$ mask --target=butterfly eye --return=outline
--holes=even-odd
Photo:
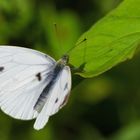
[[[63,55],[62,60],[67,64],[69,60],[69,56],[67,55]]]

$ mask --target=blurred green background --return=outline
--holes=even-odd
[[[73,76],[73,87],[68,104],[58,113],[50,118],[50,120],[44,129],[37,131],[33,129],[33,125],[34,121],[24,121],[16,120],[8,116],[1,112],[0,117],[0,140],[140,140],[140,78],[139,74],[140,64],[140,56],[138,53],[132,60],[122,63],[105,73],[97,77],[89,79],[84,79],[77,76]],[[122,0],[88,0],[84,1],[64,0],[59,1],[57,0],[11,0],[13,1],[5,0],[0,0],[0,44],[2,44],[21,46],[32,48],[48,54],[57,59],[70,48],[73,47],[80,35],[87,30],[97,21],[117,6]],[[57,25],[57,29],[55,29],[55,22]]]

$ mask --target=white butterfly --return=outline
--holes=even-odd
[[[10,46],[0,46],[0,106],[3,111],[14,118],[24,120],[28,120],[36,118],[34,128],[38,130],[43,128],[48,121],[49,117],[54,114],[65,105],[69,95],[71,88],[71,74],[69,66],[66,66],[68,60],[68,56],[63,56],[60,60],[56,62],[53,58],[43,53],[30,49],[20,47]]]

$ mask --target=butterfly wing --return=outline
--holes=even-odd
[[[67,66],[65,66],[62,71],[60,75],[57,79],[57,80],[54,85],[53,87],[48,94],[48,99],[44,106],[42,110],[36,119],[34,126],[34,128],[38,130],[43,128],[47,122],[50,116],[56,113],[60,109],[64,106],[68,98],[70,92],[71,86],[71,75],[70,68]]]
[[[27,120],[35,118],[38,114],[38,112],[34,110],[34,106],[37,100],[45,86],[48,84],[51,79],[49,78],[49,74],[50,72],[54,66],[55,62],[56,61],[47,55],[37,51],[30,49],[18,47],[8,46],[0,46],[0,106],[3,111],[7,114],[17,119]]]

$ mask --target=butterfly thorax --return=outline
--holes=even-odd
[[[63,55],[65,56],[61,56],[63,57],[57,61],[55,66],[54,67],[53,71],[52,72],[52,80],[51,81],[55,80],[58,75],[59,77],[59,74],[62,70],[68,63],[69,59],[69,56],[67,55]]]
[[[58,59],[57,65],[61,65],[64,66],[68,64],[69,60],[69,56],[67,55],[63,55],[61,59],[59,61]]]
[[[65,67],[69,60],[69,57],[66,55],[64,55],[61,59],[57,61],[54,67],[49,75],[50,81],[43,90],[38,99],[34,107],[35,110],[39,112],[41,111],[49,96],[50,89],[51,90],[54,86],[54,85],[61,73],[63,68]]]

